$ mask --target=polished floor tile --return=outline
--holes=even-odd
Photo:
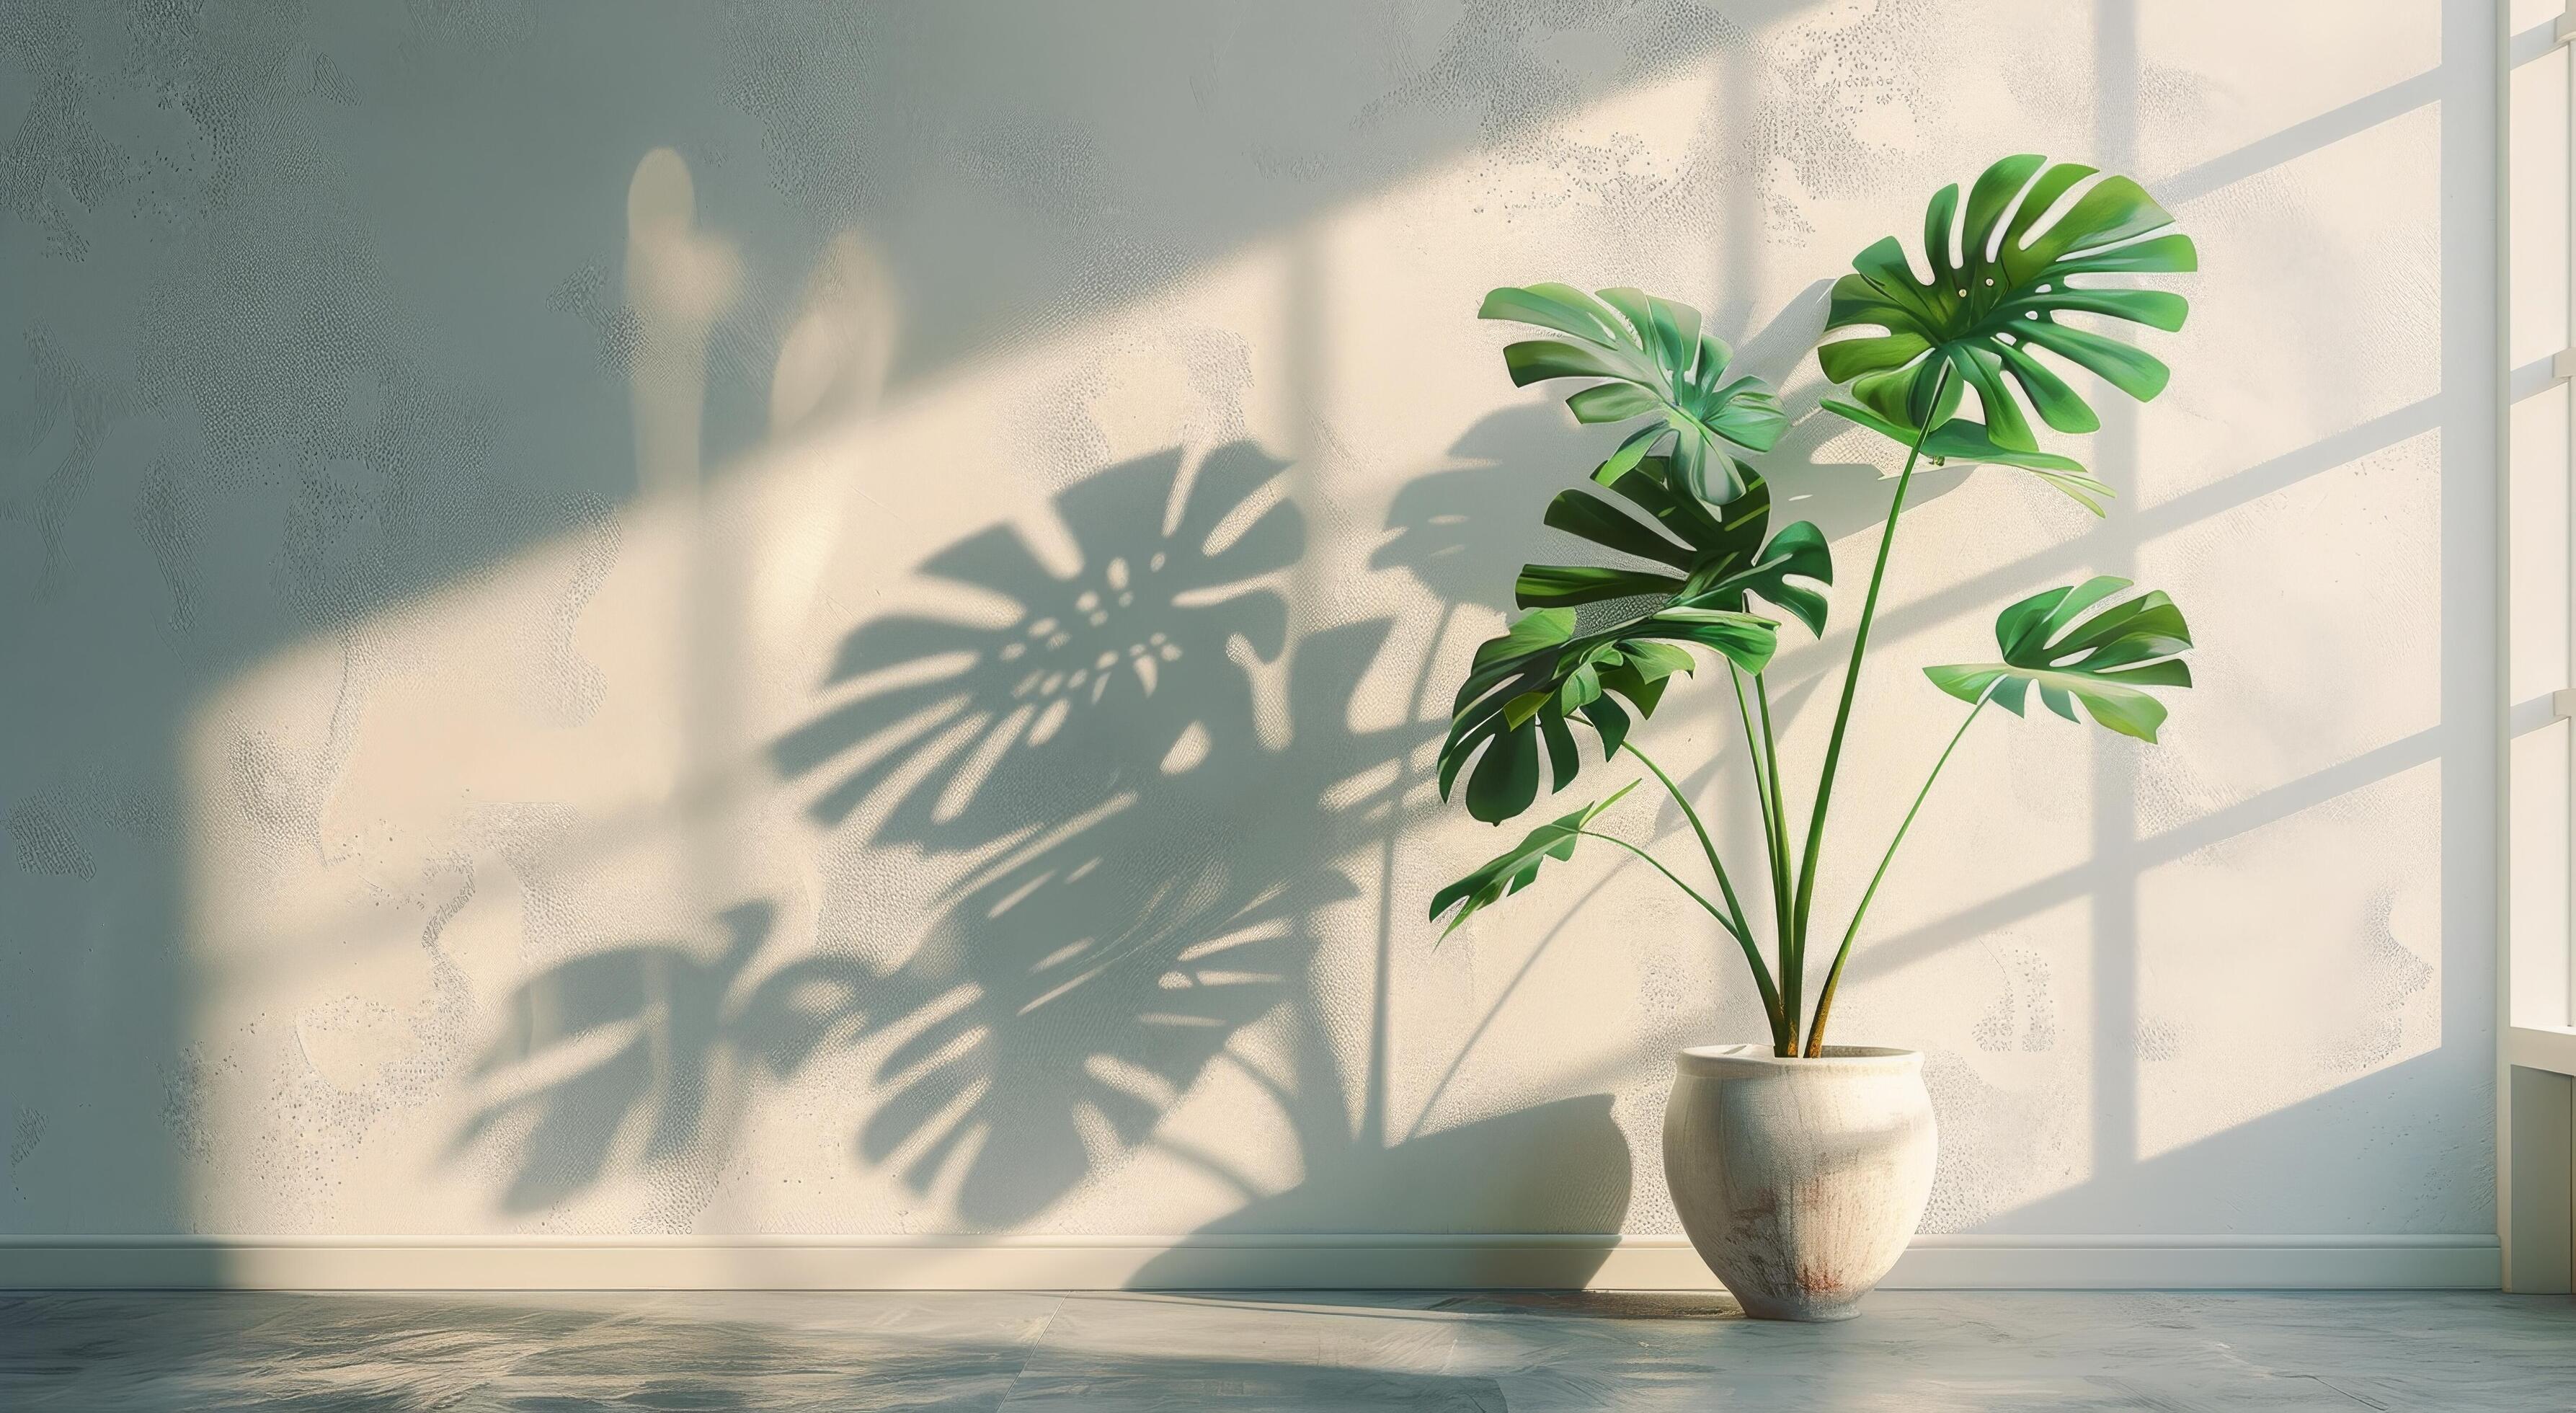
[[[95,1293],[0,1296],[0,1409],[119,1413],[123,1410],[244,1409],[561,1413],[570,1410],[1197,1410],[1907,1410],[2576,1410],[2576,1301],[2482,1293],[1880,1292],[1859,1321],[1816,1327],[1749,1322],[1721,1295],[1631,1293],[1315,1292],[1155,1294],[709,1292],[439,1294]]]

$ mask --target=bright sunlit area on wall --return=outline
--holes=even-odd
[[[1819,1407],[2544,1407],[2576,1372],[2576,1008],[2572,995],[2571,10],[2540,0],[1649,0],[1597,6],[503,3],[154,7],[28,0],[0,20],[0,1405],[432,1407],[695,1399],[706,1406]],[[1763,1330],[1858,1317],[1832,1355]]]

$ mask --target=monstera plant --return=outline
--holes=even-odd
[[[1768,672],[1786,619],[1821,638],[1835,569],[1825,535],[1806,521],[1774,527],[1772,492],[1757,464],[1788,426],[1776,395],[1757,378],[1729,375],[1730,350],[1689,306],[1624,288],[1588,294],[1560,283],[1494,290],[1479,314],[1549,331],[1503,350],[1514,384],[1583,379],[1566,403],[1582,423],[1638,423],[1582,485],[1555,496],[1544,522],[1618,557],[1614,564],[1526,565],[1515,587],[1524,614],[1477,650],[1438,760],[1444,798],[1459,786],[1472,816],[1499,825],[1574,783],[1587,766],[1586,734],[1604,764],[1630,756],[1670,794],[1696,839],[1717,897],[1686,881],[1641,845],[1598,828],[1600,814],[1626,790],[1563,814],[1432,899],[1431,916],[1457,928],[1593,838],[1638,855],[1689,895],[1743,951],[1778,1057],[1821,1057],[1835,995],[1869,904],[1943,764],[1989,703],[2020,716],[2033,692],[2053,712],[2152,743],[2166,708],[2148,689],[2189,687],[2187,625],[2167,596],[2103,576],[2016,602],[1998,619],[1996,661],[1926,668],[1932,683],[1968,709],[1881,856],[1810,997],[1813,910],[1833,796],[1884,580],[1913,478],[1923,464],[1978,463],[2026,471],[2100,515],[2114,492],[2073,457],[2041,447],[2039,433],[2088,434],[2101,421],[2065,374],[2077,370],[2136,400],[2155,398],[2169,378],[2157,357],[2070,316],[2173,332],[2185,321],[2185,300],[2125,277],[2196,270],[2195,246],[2135,181],[2025,154],[1994,163],[1966,193],[1946,186],[1928,204],[1919,253],[1888,237],[1862,251],[1833,288],[1827,331],[1859,331],[1817,349],[1824,377],[1844,391],[1821,409],[1897,443],[1905,452],[1855,621],[1819,776],[1802,801],[1781,772]],[[1713,665],[1725,674],[1758,808],[1769,917],[1757,921],[1694,801],[1636,740],[1675,679]]]

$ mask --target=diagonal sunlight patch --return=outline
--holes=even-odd
[[[2139,884],[2139,1155],[2151,1158],[2429,1052],[2441,1044],[2440,761],[2430,761],[2147,871]]]
[[[2076,896],[1969,933],[1961,944],[1921,957],[1876,985],[1851,989],[1842,1021],[1861,1033],[1908,1032],[1927,1053],[1925,1076],[1942,1128],[1933,1193],[1921,1229],[1926,1232],[1964,1232],[2002,1213],[2079,1187],[2096,1177],[2095,1125],[2099,975],[2089,899]],[[1912,999],[1927,994],[1983,997],[1983,1003],[1928,1012]]]

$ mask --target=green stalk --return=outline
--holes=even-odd
[[[1785,940],[1782,988],[1791,1023],[1795,1028],[1803,1001],[1803,953],[1829,804],[1867,644],[1906,493],[1935,418],[1927,414],[1897,481],[1864,601],[1821,772],[1806,839],[1791,920],[1791,936]],[[1927,403],[1936,415],[1952,372],[1945,361]]]
[[[1601,839],[1627,850],[1645,861],[1655,868],[1712,915],[1723,926],[1733,931],[1734,925],[1716,906],[1641,847],[1617,836],[1586,829],[1576,829],[1578,836]]]
[[[1664,770],[1631,742],[1623,742],[1621,749],[1634,756],[1652,772],[1677,804],[1692,827],[1732,914],[1731,930],[1741,939],[1750,939],[1749,927],[1726,869],[1702,821],[1684,793]]]
[[[1757,789],[1774,910],[1775,940],[1786,938],[1789,902],[1788,857],[1785,839],[1785,801],[1779,797],[1776,752],[1765,752],[1768,739],[1768,702],[1764,699],[1764,731],[1758,737],[1743,687],[1743,673],[1730,662],[1729,669]],[[1777,1053],[1785,1057],[1795,1052],[1796,1038],[1794,1031]]]
[[[1757,801],[1762,814],[1765,849],[1774,888],[1775,913],[1786,902],[1785,893],[1781,886],[1784,864],[1778,827],[1781,804],[1776,795],[1776,764],[1766,768],[1762,740],[1753,723],[1751,709],[1744,692],[1742,672],[1730,663],[1729,668],[1757,791]],[[1785,922],[1785,916],[1774,921]]]
[[[1991,697],[1991,684],[1987,692],[1981,694],[1935,763],[1890,842],[1864,894],[1859,900],[1821,991],[1803,1053],[1809,1058],[1820,1057],[1824,1032],[1838,984],[1866,912],[1888,870],[1898,848],[1950,756]]]
[[[1782,1008],[1779,990],[1752,937],[1738,898],[1718,852],[1697,811],[1669,775],[1630,741],[1625,741],[1620,748],[1635,757],[1652,772],[1680,808],[1692,828],[1732,913],[1731,923],[1713,907],[1709,909],[1738,941],[1754,976],[1773,1034],[1775,1047],[1789,1047],[1780,1053],[1793,1053],[1798,1039]]]
[[[1756,673],[1754,677],[1762,734],[1762,749],[1768,773],[1773,783],[1774,811],[1772,827],[1775,838],[1775,901],[1778,918],[1778,937],[1785,939],[1789,931],[1789,920],[1791,864],[1786,819],[1788,806],[1783,789],[1765,674]]]

